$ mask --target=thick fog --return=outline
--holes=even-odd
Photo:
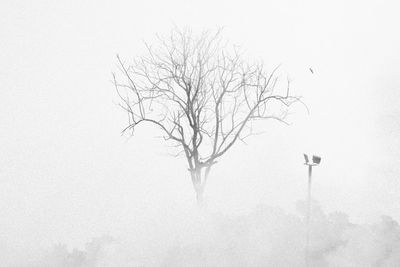
[[[89,240],[82,248],[69,249],[65,244],[57,244],[50,248],[38,252],[34,257],[21,259],[18,264],[33,266],[304,266],[304,243],[305,227],[303,218],[304,203],[298,202],[298,214],[289,214],[278,208],[272,208],[265,206],[258,206],[252,212],[237,216],[225,216],[220,213],[210,215],[189,213],[174,215],[173,219],[167,215],[162,221],[152,221],[139,227],[135,227],[118,238],[106,235]],[[317,204],[313,206],[313,213],[311,243],[311,266],[398,266],[400,259],[400,225],[391,218],[386,216],[371,224],[352,224],[346,214],[337,212],[328,214],[324,213]]]
[[[311,266],[400,266],[400,233],[399,136],[400,37],[397,33],[399,5],[394,1],[176,1],[5,1],[0,3],[0,212],[0,265],[9,266],[304,266],[305,226],[305,202],[307,186],[307,170],[302,157],[303,152],[320,155],[322,159],[320,166],[314,168],[312,195],[314,201],[311,225]],[[195,32],[222,27],[226,38],[243,48],[248,58],[262,61],[271,69],[280,64],[281,73],[290,77],[292,90],[302,96],[310,112],[298,107],[290,117],[290,126],[271,121],[262,125],[263,134],[249,138],[247,144],[239,143],[214,166],[206,188],[204,208],[199,212],[184,157],[170,157],[173,149],[161,139],[155,127],[142,127],[131,137],[120,133],[127,123],[126,114],[117,106],[118,98],[112,84],[111,72],[117,69],[116,53],[129,60],[144,52],[143,40],[151,42],[156,34],[167,34],[174,26],[189,27]]]

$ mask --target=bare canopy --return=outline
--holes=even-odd
[[[295,102],[299,101],[299,97],[290,95],[288,79],[281,83],[276,68],[268,72],[261,63],[248,63],[234,46],[230,47],[222,37],[220,30],[215,32],[205,32],[196,36],[189,30],[180,30],[174,29],[167,38],[158,37],[154,45],[146,45],[147,50],[146,54],[128,63],[117,56],[119,70],[118,75],[113,74],[114,85],[121,101],[120,106],[127,112],[129,119],[128,126],[122,131],[131,133],[143,123],[152,124],[160,129],[165,140],[173,142],[185,156],[198,202],[202,201],[203,194],[211,168],[238,140],[243,140],[253,134],[252,125],[256,120],[277,120],[284,123],[290,106]]]

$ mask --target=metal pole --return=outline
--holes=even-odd
[[[310,164],[308,164],[308,187],[307,204],[306,223],[306,242],[305,255],[306,267],[309,267],[309,252],[310,234],[310,227],[311,207],[311,193],[312,173],[312,165]]]

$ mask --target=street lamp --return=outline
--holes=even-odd
[[[312,167],[317,166],[319,165],[321,161],[321,157],[313,155],[312,157],[312,161],[309,160],[309,156],[306,154],[302,154],[304,155],[305,163],[308,167],[308,187],[307,204],[306,225],[307,229],[306,230],[306,244],[305,255],[306,267],[309,267],[309,247],[310,231],[310,227],[311,207],[311,193],[312,173]]]

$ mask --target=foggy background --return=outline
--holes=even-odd
[[[397,17],[398,4],[394,1],[249,1],[1,1],[0,6],[0,249],[3,262],[19,257],[34,258],[38,251],[59,244],[82,249],[87,242],[103,235],[118,237],[130,233],[140,232],[147,240],[157,233],[143,234],[148,224],[170,217],[172,229],[174,219],[183,217],[196,207],[194,194],[184,158],[169,157],[169,150],[154,127],[143,127],[131,138],[119,134],[127,122],[125,113],[116,105],[118,100],[111,82],[111,72],[116,70],[116,53],[129,60],[144,52],[143,40],[151,41],[156,33],[167,34],[174,25],[191,27],[194,32],[223,26],[225,35],[232,43],[240,45],[251,58],[263,60],[270,69],[282,63],[281,71],[290,75],[293,92],[303,96],[311,114],[299,109],[290,117],[291,127],[272,122],[264,124],[265,134],[249,138],[247,146],[239,143],[213,168],[205,194],[207,210],[229,216],[252,215],[261,204],[281,210],[270,214],[296,213],[296,202],[305,198],[307,169],[303,164],[302,152],[322,155],[322,164],[314,169],[313,197],[326,213],[339,211],[348,215],[350,221],[361,225],[377,223],[383,214],[400,221],[399,135],[400,38],[397,27],[400,21]],[[168,232],[168,224],[155,229]]]

